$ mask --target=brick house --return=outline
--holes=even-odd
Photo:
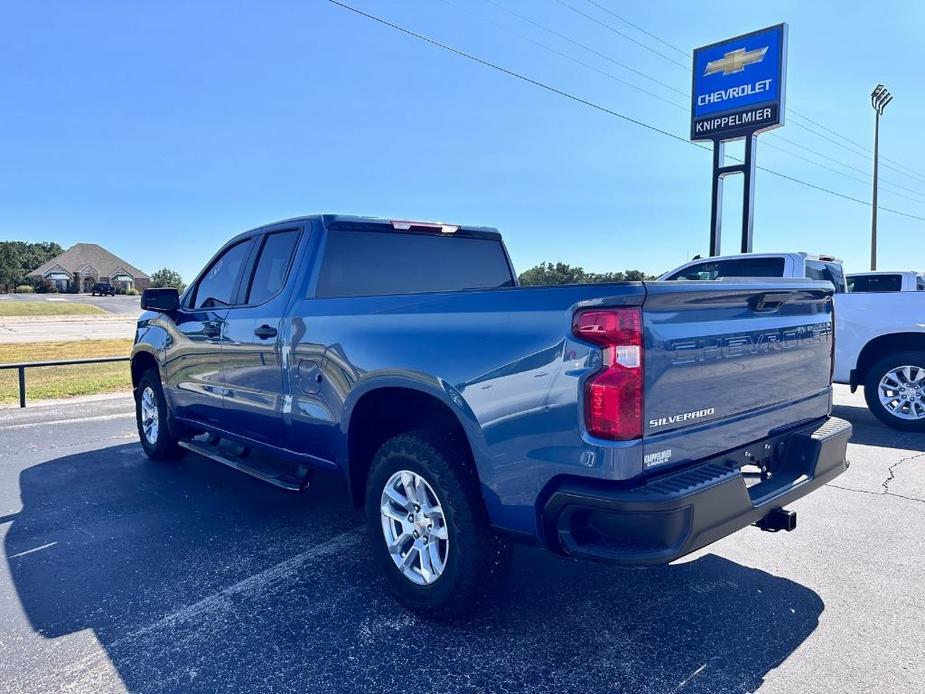
[[[28,274],[27,278],[55,286],[60,292],[90,292],[96,282],[109,282],[119,291],[134,289],[141,291],[150,286],[150,279],[148,275],[97,244],[87,243],[78,243],[59,255]]]

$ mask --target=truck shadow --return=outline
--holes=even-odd
[[[851,443],[869,446],[877,446],[895,448],[906,450],[925,451],[925,434],[898,431],[889,427],[882,423],[870,413],[866,406],[860,404],[855,406],[851,405],[834,405],[832,411],[833,415],[851,422],[853,429]]]
[[[395,606],[369,560],[359,514],[352,510],[337,478],[321,477],[305,495],[289,495],[193,455],[174,465],[146,462],[136,443],[62,457],[24,470],[20,477],[22,510],[12,518],[4,549],[22,614],[0,628],[0,641],[19,644],[0,663],[0,681],[42,690],[112,688],[106,677],[132,691],[462,691],[664,691],[741,692],[752,691],[812,633],[825,606],[817,593],[794,582],[711,555],[670,567],[635,571],[570,561],[528,547],[517,550],[511,577],[472,620],[451,625],[427,622]],[[95,637],[82,646],[56,644],[55,639],[89,628]],[[14,603],[4,613],[19,614]]]

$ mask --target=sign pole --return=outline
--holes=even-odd
[[[744,178],[743,187],[742,225],[741,248],[741,253],[752,253],[753,242],[754,199],[755,179],[755,152],[757,144],[757,136],[753,134],[747,137],[745,141],[745,159],[742,169]]]
[[[724,141],[715,139],[713,150],[713,166],[712,189],[710,248],[709,256],[717,256],[721,254],[722,208],[723,175],[720,171],[725,160],[724,151]]]
[[[780,24],[695,49],[693,56],[691,112],[691,141],[711,140],[713,144],[713,158],[710,242],[710,256],[718,256],[721,252],[723,178],[732,174],[743,174],[743,201],[741,224],[741,253],[748,253],[753,251],[754,210],[757,134],[784,125],[787,41],[787,24]],[[725,165],[724,142],[745,139],[745,160],[734,165]]]

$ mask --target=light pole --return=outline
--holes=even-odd
[[[877,220],[878,204],[877,200],[878,190],[878,180],[879,120],[887,104],[891,101],[893,97],[883,84],[878,84],[871,93],[871,104],[875,112],[875,132],[873,156],[873,179],[871,237],[871,256],[870,269],[874,272],[877,268]]]

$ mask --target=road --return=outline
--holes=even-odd
[[[88,295],[54,295],[15,294],[0,296],[0,301],[48,301],[93,304],[106,311],[108,315],[92,316],[46,316],[34,317],[0,316],[0,344],[35,342],[130,338],[134,336],[137,316],[141,313],[138,296],[93,297]]]
[[[141,312],[140,305],[140,296],[130,296],[124,295],[96,297],[84,294],[0,294],[0,301],[20,301],[33,302],[37,301],[66,302],[89,304],[97,306],[108,313],[135,318]]]
[[[925,596],[922,563],[925,552],[925,435],[900,434],[880,426],[867,412],[860,397],[838,387],[836,414],[856,424],[849,472],[796,504],[800,522],[796,532],[769,534],[750,527],[668,568],[629,570],[562,559],[527,547],[516,550],[511,577],[472,620],[452,625],[431,623],[405,612],[390,599],[369,559],[360,520],[338,479],[321,475],[303,495],[288,494],[192,454],[174,465],[145,461],[136,441],[129,399],[0,412],[0,534],[6,559],[0,569],[0,691],[206,691],[677,692],[785,692],[922,691],[925,680]]]

